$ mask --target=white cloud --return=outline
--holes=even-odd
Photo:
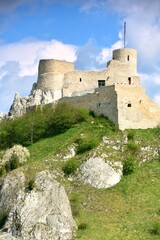
[[[40,41],[33,39],[25,39],[19,42],[10,44],[4,44],[0,46],[0,53],[1,51],[0,58],[0,111],[8,111],[9,108],[13,100],[14,94],[18,91],[20,95],[24,96],[28,95],[32,87],[33,82],[35,82],[37,78],[38,70],[38,63],[40,59],[45,58],[45,59],[50,58],[69,61],[74,62],[76,59],[76,53],[77,47],[70,45],[64,44],[56,40],[46,41]]]
[[[101,64],[105,64],[108,60],[112,59],[112,54],[113,50],[118,49],[123,47],[123,43],[121,39],[115,43],[110,47],[112,48],[103,48],[101,52],[97,58],[97,61]]]

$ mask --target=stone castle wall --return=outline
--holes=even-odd
[[[132,128],[134,129],[143,128],[141,129],[152,128],[157,127],[160,123],[160,107],[146,96],[145,92],[143,88],[135,87],[131,87],[117,86],[116,85],[115,90],[117,94],[118,119],[118,125],[121,130]]]
[[[102,114],[105,116],[106,116],[113,122],[117,125],[118,125],[118,118],[117,99],[117,94],[115,90],[115,86],[111,85],[113,86],[104,87],[95,89],[94,93],[85,95],[84,96],[66,97],[63,98],[58,101],[61,102],[66,102],[71,104],[82,108],[86,108],[93,111],[98,114]]]
[[[44,91],[51,91],[53,94],[53,101],[55,100],[66,101],[78,106],[87,108],[96,112],[96,113],[103,114],[116,124],[120,129],[137,128],[151,128],[160,124],[160,107],[149,99],[140,85],[140,78],[137,72],[137,53],[135,49],[130,49],[124,48],[115,50],[113,52],[112,60],[107,63],[107,68],[101,71],[74,71],[74,64],[69,62],[54,60],[41,60],[39,65],[38,80],[35,89],[40,89]]]
[[[144,89],[138,87],[111,85],[113,86],[104,87],[96,89],[93,94],[88,94],[84,96],[67,97],[60,99],[60,102],[67,102],[73,105],[78,106],[82,108],[86,108],[93,111],[98,114],[102,114],[107,117],[113,122],[114,122],[117,127],[122,130],[127,129],[136,129],[143,128],[141,129],[152,128],[157,127],[160,123],[160,107],[146,96]]]

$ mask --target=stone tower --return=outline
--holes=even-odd
[[[58,97],[56,98],[60,98],[62,97],[62,93],[64,74],[67,72],[74,71],[74,64],[69,62],[51,59],[42,59],[41,61],[40,59],[38,70],[38,78],[36,86],[36,89],[40,89],[45,92],[46,91],[51,91]]]
[[[138,74],[137,73],[137,51],[134,49],[127,48],[123,48],[121,49],[117,49],[113,51],[112,59],[115,60],[119,61],[119,63],[123,63],[127,64],[127,71],[132,75]]]

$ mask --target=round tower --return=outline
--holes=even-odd
[[[130,69],[130,73],[135,74],[137,73],[137,51],[135,49],[127,48],[120,48],[122,49],[117,49],[113,51],[113,55],[112,59],[115,60],[119,61],[119,62],[127,64],[127,68]]]
[[[36,89],[41,89],[41,90],[45,91],[52,90],[50,91],[62,90],[64,75],[66,73],[74,70],[74,66],[73,63],[69,62],[51,59],[42,59],[41,61],[40,59],[38,70],[38,77]]]

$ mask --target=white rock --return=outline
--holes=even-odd
[[[63,159],[67,160],[75,156],[76,154],[75,147],[73,146],[69,147],[68,147],[67,151],[68,149],[68,154],[63,157]]]
[[[54,176],[47,171],[44,171],[37,174],[35,178],[33,190],[28,191],[22,190],[17,192],[17,200],[15,204],[11,208],[6,222],[4,228],[10,235],[16,237],[16,239],[21,238],[24,240],[47,240],[51,239],[56,240],[68,240],[72,238],[74,230],[77,228],[76,224],[72,216],[69,201],[64,189],[55,179],[54,181]]]
[[[94,157],[96,158],[91,158],[87,161],[81,165],[80,169],[82,174],[80,178],[81,181],[86,184],[89,184],[97,188],[107,188],[111,187],[115,185],[121,180],[122,172],[122,164],[119,162],[112,163],[112,164],[108,162],[105,162],[105,160],[99,157]]]
[[[30,152],[29,151],[26,147],[22,147],[21,145],[16,145],[14,146],[10,149],[6,150],[6,151],[0,163],[0,165],[3,165],[11,159],[13,155],[15,155],[19,161],[19,163],[23,163],[27,161],[28,160],[30,156]]]
[[[56,92],[53,93],[51,90],[46,91],[40,90],[42,89],[38,89],[34,90],[33,88],[30,95],[25,97],[20,97],[18,93],[17,92],[14,98],[13,103],[10,108],[8,115],[11,116],[20,116],[26,113],[27,108],[40,105],[51,103],[59,99]]]

